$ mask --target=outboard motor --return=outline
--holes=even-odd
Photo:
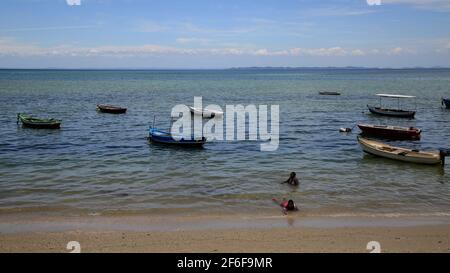
[[[445,158],[448,156],[450,156],[450,150],[448,149],[440,149],[439,153],[440,155],[442,167],[443,166],[445,165]]]

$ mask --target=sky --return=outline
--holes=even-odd
[[[310,67],[339,66],[390,67],[430,67],[439,66],[450,67],[450,0],[218,0],[0,0],[0,68],[186,68],[197,68],[201,69],[257,66]]]

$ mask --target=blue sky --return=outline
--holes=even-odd
[[[1,0],[0,5],[0,67],[40,68],[47,67],[74,68],[223,68],[241,66],[367,66],[385,67],[450,66],[450,0],[238,0],[40,0]]]

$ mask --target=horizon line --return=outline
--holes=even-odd
[[[147,67],[112,67],[114,68],[102,67],[97,68],[91,67],[80,67],[76,68],[60,67],[29,67],[31,68],[23,67],[0,67],[0,70],[241,70],[270,69],[287,69],[285,70],[294,69],[390,69],[394,70],[409,69],[450,69],[450,66],[419,66],[397,67],[377,67],[355,66],[288,66],[244,66],[242,67],[238,67],[196,68],[181,68]]]

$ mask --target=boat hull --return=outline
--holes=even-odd
[[[442,99],[442,104],[445,105],[446,108],[449,109],[450,109],[450,99]]]
[[[375,107],[367,105],[368,108],[371,113],[377,115],[393,117],[404,118],[410,118],[410,119],[414,118],[416,112],[414,111],[409,111],[393,109],[386,109],[378,107]]]
[[[170,145],[188,147],[201,147],[205,144],[206,140],[204,137],[200,140],[183,140],[185,139],[177,140],[175,139],[168,133],[153,129],[150,129],[148,138],[151,142]]]
[[[60,123],[52,123],[38,124],[34,123],[22,122],[22,125],[25,127],[36,129],[60,129]]]
[[[190,110],[193,115],[199,115],[203,117],[212,118],[213,118],[216,116],[223,116],[223,112],[219,111],[217,111],[206,109],[198,109],[193,107],[189,107]]]
[[[442,164],[443,160],[439,152],[420,152],[398,147],[393,147],[383,143],[371,140],[365,139],[367,138],[358,137],[358,141],[363,151],[369,154],[390,159],[400,161],[419,164],[433,165]]]
[[[97,110],[103,113],[117,114],[121,114],[126,113],[127,109],[127,108],[118,107],[105,105],[97,105]]]
[[[338,96],[342,94],[338,92],[326,91],[322,91],[318,93],[320,94],[318,95],[323,95],[334,96]]]
[[[48,119],[41,119],[33,118],[33,117],[22,114],[18,114],[18,121],[22,122],[22,126],[35,129],[60,129],[61,122],[60,120]]]
[[[368,136],[373,136],[385,138],[389,139],[404,140],[406,139],[417,140],[421,138],[421,130],[416,128],[408,128],[391,126],[381,125],[358,124],[358,126],[362,132],[363,135]]]

